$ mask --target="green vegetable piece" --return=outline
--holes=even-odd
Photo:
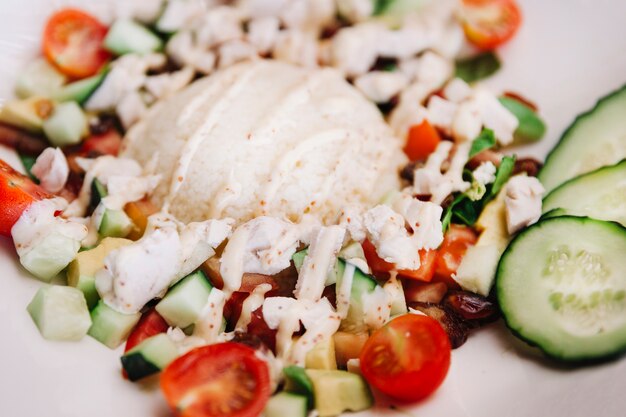
[[[53,114],[43,122],[43,130],[50,143],[55,146],[63,147],[80,143],[82,138],[88,133],[88,125],[86,116],[79,105],[73,101],[57,104]]]
[[[32,168],[36,161],[36,157],[29,155],[19,154],[19,157],[28,175],[31,179],[37,183],[39,183],[38,179],[31,172]]]
[[[92,324],[89,329],[88,334],[111,349],[117,348],[122,342],[126,340],[128,336],[141,317],[141,313],[129,314],[124,314],[116,311],[100,300],[91,313]]]
[[[201,271],[197,271],[184,278],[171,288],[167,294],[155,307],[157,312],[166,320],[169,325],[181,328],[185,328],[195,323],[199,318],[213,288],[205,274]]]
[[[100,85],[106,76],[107,71],[101,71],[100,73],[93,76],[66,84],[53,94],[54,99],[62,102],[69,101],[74,101],[82,105]]]
[[[142,25],[130,19],[120,19],[115,22],[109,30],[103,42],[105,48],[117,55],[121,55],[129,53],[145,54],[156,51],[161,50],[163,46],[163,42],[158,36]]]
[[[490,199],[496,196],[499,192],[503,185],[507,182],[511,175],[513,171],[516,159],[515,155],[511,156],[506,156],[501,160],[500,165],[497,170],[494,182],[491,186]]]
[[[305,396],[307,398],[308,408],[312,408],[314,403],[313,390],[313,385],[304,368],[293,365],[282,369],[285,376],[285,391]]]
[[[502,105],[515,115],[518,120],[519,124],[514,133],[515,138],[524,141],[536,141],[541,139],[544,135],[546,130],[546,126],[542,119],[537,114],[534,110],[523,103],[510,97],[500,97],[499,100]]]
[[[499,70],[501,66],[499,58],[492,52],[486,52],[464,60],[457,61],[455,75],[460,78],[469,83],[474,82],[489,77]]]
[[[495,146],[496,140],[494,133],[491,129],[483,129],[479,135],[473,140],[469,153],[470,158],[485,150],[489,149]]]

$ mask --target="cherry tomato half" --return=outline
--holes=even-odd
[[[480,49],[485,50],[491,50],[505,43],[513,37],[521,25],[522,21],[522,14],[515,0],[463,0],[463,26],[467,39],[474,45]]]
[[[108,29],[94,17],[82,11],[70,8],[59,10],[47,20],[43,35],[43,52],[47,59],[62,72],[73,78],[83,78],[96,74],[110,57],[110,53],[103,49],[103,41]]]
[[[258,358],[252,348],[238,343],[227,342],[196,348],[173,361],[161,374],[161,387],[168,403],[178,417],[256,417],[262,412],[270,395],[269,367],[262,359]]]
[[[11,236],[11,229],[23,212],[35,201],[51,197],[44,189],[37,185],[29,178],[16,171],[8,164],[0,159],[0,235],[5,236]]]
[[[438,251],[435,263],[435,275],[436,279],[446,283],[452,287],[456,287],[457,285],[452,276],[457,270],[467,249],[476,243],[477,239],[477,235],[471,228],[464,226],[452,224],[444,236],[444,240]]]
[[[451,353],[450,341],[446,333],[436,320],[424,315],[406,314],[392,320],[384,326],[373,333],[365,344],[360,356],[361,371],[366,380],[373,386],[390,397],[409,402],[421,400],[431,394],[441,385],[449,369]]]

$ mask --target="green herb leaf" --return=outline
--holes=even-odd
[[[494,182],[491,186],[490,194],[490,199],[496,196],[502,187],[509,179],[514,168],[516,157],[515,155],[511,156],[506,156],[501,160],[500,165],[497,170]]]
[[[374,0],[374,8],[373,15],[376,16],[383,14],[389,8],[391,4],[393,4],[395,0]]]
[[[519,101],[509,97],[500,97],[499,99],[500,103],[512,113],[518,120],[519,124],[514,133],[515,138],[524,141],[535,141],[539,140],[544,136],[546,129],[546,125],[533,109],[529,107],[525,104]]]
[[[28,175],[31,179],[37,183],[39,183],[38,179],[31,172],[32,168],[36,161],[36,157],[28,155],[20,154],[19,153],[19,157]]]
[[[499,58],[492,52],[486,52],[465,60],[457,61],[456,66],[456,77],[460,78],[469,83],[483,79],[493,74],[499,70],[501,66]]]
[[[469,153],[469,157],[471,158],[477,154],[487,149],[494,147],[496,143],[496,139],[493,130],[489,129],[483,129],[481,133],[473,140]]]

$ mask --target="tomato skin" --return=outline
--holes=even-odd
[[[0,235],[10,237],[12,228],[22,214],[33,202],[51,197],[51,195],[42,188],[36,184],[29,178],[16,171],[8,164],[4,161],[0,159]]]
[[[470,228],[466,226],[452,224],[444,236],[444,240],[437,253],[435,264],[435,275],[437,279],[448,284],[451,287],[457,287],[456,281],[452,278],[461,262],[464,255],[468,248],[476,243],[477,239],[476,233]]]
[[[238,343],[228,342],[199,347],[174,360],[161,374],[160,385],[166,399],[176,416],[183,417],[257,417],[263,410],[271,393],[268,366],[262,359],[258,358],[252,348]],[[239,404],[237,408],[233,408],[233,402]],[[232,398],[232,403],[227,403]]]
[[[407,278],[428,282],[433,278],[435,269],[434,269],[436,254],[436,250],[419,250],[420,260],[420,268],[414,271],[408,270],[397,270],[398,274]],[[396,270],[395,265],[385,261],[379,257],[374,246],[367,238],[362,244],[362,245],[367,263],[374,273],[387,273]]]
[[[411,161],[424,160],[436,149],[441,139],[440,135],[434,127],[425,119],[421,123],[410,127],[406,144],[403,150],[407,156]]]
[[[49,62],[55,66],[63,73],[73,78],[83,78],[96,74],[110,57],[110,53],[103,49],[102,42],[107,32],[107,28],[94,17],[80,10],[67,8],[54,13],[48,20],[44,29],[42,45],[43,52]]]
[[[103,155],[108,155],[117,156],[119,152],[122,142],[122,138],[119,132],[115,129],[111,129],[104,133],[96,135],[92,134],[84,141],[80,149],[80,153],[89,157],[95,157]]]
[[[500,46],[510,40],[515,34],[521,25],[522,21],[522,14],[515,0],[463,0],[463,28],[468,41],[481,50],[492,50]]]
[[[363,375],[368,382],[380,391],[392,398],[409,402],[418,401],[433,393],[443,382],[450,366],[451,348],[448,336],[440,325],[433,319],[427,316],[414,314],[407,314],[394,319],[373,333],[365,344],[360,356],[361,370]]]
[[[124,352],[127,352],[134,347],[143,341],[148,338],[167,331],[169,326],[160,314],[153,308],[152,308],[143,314],[139,321],[127,339]]]

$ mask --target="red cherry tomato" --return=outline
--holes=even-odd
[[[398,270],[398,274],[404,277],[428,282],[434,277],[434,271],[436,254],[435,250],[419,250],[420,262],[420,268],[416,270]],[[387,273],[396,269],[395,265],[385,261],[379,257],[374,246],[367,238],[362,244],[365,257],[369,266],[375,274],[378,273]]]
[[[51,197],[45,190],[36,184],[29,178],[16,171],[8,164],[0,159],[0,235],[10,237],[12,228],[23,212],[35,201]]]
[[[257,417],[263,410],[271,393],[268,366],[263,360],[257,357],[253,349],[242,344],[229,342],[199,347],[174,360],[161,374],[161,387],[166,399],[176,416],[183,417]]]
[[[94,17],[79,10],[68,8],[57,12],[50,17],[45,27],[43,35],[43,52],[47,59],[61,71],[72,78],[83,78],[93,75],[98,72],[110,57],[109,53],[103,49],[102,43],[108,29]]]
[[[491,50],[505,43],[513,37],[519,28],[522,22],[522,17],[521,12],[515,0],[463,0],[463,26],[467,39],[474,45],[480,49],[485,50]]]
[[[144,313],[126,341],[125,353],[143,341],[148,338],[167,331],[169,326],[160,314],[153,308]]]
[[[119,152],[122,142],[122,138],[119,132],[115,129],[111,129],[106,132],[101,134],[89,136],[83,143],[80,149],[80,153],[89,156],[111,155],[116,156]]]
[[[411,161],[424,160],[434,151],[441,140],[440,136],[436,129],[425,119],[420,124],[414,125],[409,129],[408,137],[404,149],[405,153]]]
[[[385,394],[393,398],[409,402],[421,400],[434,392],[444,380],[450,365],[451,348],[448,336],[437,321],[427,316],[411,314],[407,314],[394,319],[373,333],[365,344],[360,355],[361,371],[366,380],[373,386]]]
[[[452,287],[456,287],[457,285],[452,276],[457,270],[465,253],[469,247],[475,244],[477,240],[477,235],[471,228],[464,226],[452,224],[444,236],[444,240],[437,253],[435,264],[435,273],[436,279],[446,283]]]

